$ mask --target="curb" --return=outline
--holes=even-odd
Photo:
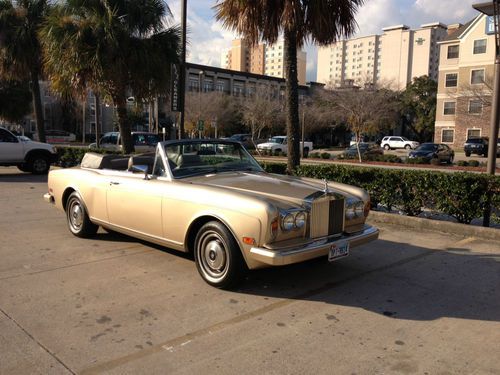
[[[368,222],[378,223],[382,223],[400,225],[419,230],[426,230],[437,231],[445,233],[449,233],[461,236],[470,237],[474,237],[483,239],[500,241],[500,229],[476,226],[424,218],[412,217],[401,215],[374,211],[370,211],[368,218]]]

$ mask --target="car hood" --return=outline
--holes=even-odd
[[[226,172],[222,173],[193,177],[185,180],[192,183],[227,189],[249,196],[260,197],[266,197],[273,200],[284,201],[294,205],[301,205],[305,198],[319,192],[323,192],[324,186],[324,182],[318,180],[265,173],[241,172]],[[361,199],[368,198],[367,194],[361,189],[343,184],[329,183],[329,191],[335,193],[352,196],[356,196]]]

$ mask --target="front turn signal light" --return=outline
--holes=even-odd
[[[250,245],[254,245],[255,243],[255,239],[251,237],[243,237],[242,239],[245,244]]]

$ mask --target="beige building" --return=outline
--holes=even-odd
[[[221,66],[226,69],[257,74],[264,74],[265,45],[261,44],[253,46],[243,39],[232,40],[232,44],[230,49],[222,53],[221,60]]]
[[[491,19],[483,14],[464,25],[450,25],[450,35],[444,40],[440,42],[440,58],[436,114],[435,129],[435,141],[446,143],[453,147],[462,148],[466,139],[470,137],[488,136],[490,127],[490,113],[491,90],[494,71],[495,43]]]
[[[426,75],[437,80],[439,61],[439,49],[437,42],[445,38],[447,34],[446,26],[440,23],[423,24],[420,29],[412,30],[407,25],[400,25],[384,28],[382,35],[372,35],[338,42],[329,46],[318,48],[318,66],[317,81],[332,86],[342,86],[346,80],[353,80],[356,84],[373,83],[380,83],[399,90],[404,89],[409,82],[415,77]]]
[[[281,78],[285,78],[284,49],[284,41],[280,40],[273,45],[260,44],[256,46],[252,46],[248,43],[241,39],[233,40],[230,49],[222,53],[221,60],[221,66],[226,69],[257,74],[263,74],[269,76]],[[306,53],[302,50],[297,51],[298,77],[299,84],[304,85],[306,82]]]

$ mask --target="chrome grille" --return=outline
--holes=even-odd
[[[316,199],[311,202],[310,223],[310,237],[314,238],[327,236],[341,233],[344,228],[344,208],[345,204],[344,199],[337,199],[332,196],[323,196],[323,197]]]

